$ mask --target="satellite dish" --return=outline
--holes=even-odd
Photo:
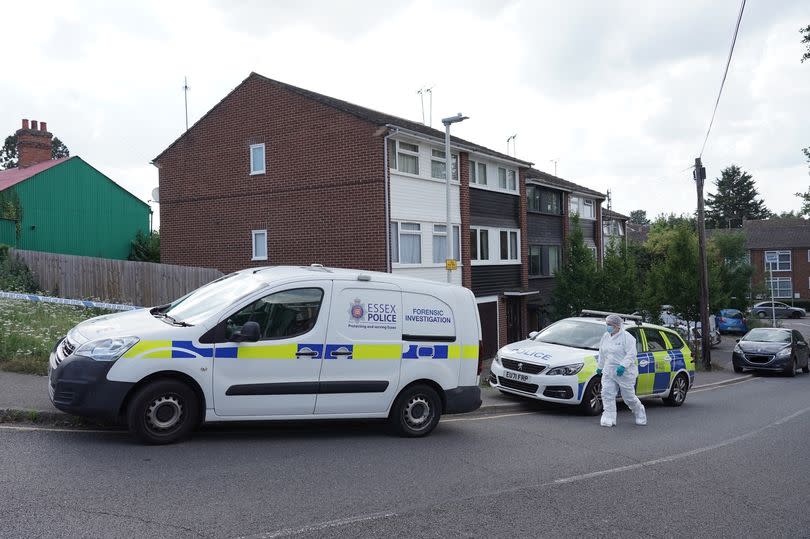
[[[159,203],[159,187],[155,187],[152,191],[151,196],[152,200]]]

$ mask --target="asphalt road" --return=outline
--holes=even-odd
[[[415,537],[492,536],[580,536],[584,534],[667,537],[683,535],[810,537],[810,456],[810,374],[794,377],[758,376],[734,385],[694,391],[682,408],[670,408],[648,400],[649,426],[636,427],[628,410],[620,414],[617,428],[599,428],[598,419],[578,416],[565,409],[543,407],[534,412],[513,415],[446,418],[429,438],[414,440],[386,436],[376,423],[266,425],[206,428],[187,443],[165,447],[142,447],[120,432],[59,432],[0,426],[0,537],[157,537],[402,536]]]

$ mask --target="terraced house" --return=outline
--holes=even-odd
[[[527,331],[525,295],[528,291],[525,234],[525,172],[532,164],[453,136],[452,140],[451,231],[446,225],[444,132],[431,127],[319,94],[253,73],[152,161],[159,169],[162,262],[212,267],[228,272],[248,266],[319,263],[330,266],[386,271],[441,281],[447,280],[444,262],[448,248],[460,263],[451,280],[472,289],[479,300],[486,355]]]

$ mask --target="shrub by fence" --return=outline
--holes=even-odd
[[[19,256],[31,269],[41,289],[47,293],[68,299],[97,299],[113,303],[131,304],[141,306],[152,306],[169,302],[223,275],[220,271],[213,269],[77,256],[11,249],[9,254]]]

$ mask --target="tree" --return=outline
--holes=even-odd
[[[630,212],[630,222],[637,224],[646,225],[650,224],[650,220],[647,218],[647,214],[645,210],[634,210]]]
[[[744,311],[748,304],[748,299],[751,293],[751,279],[753,275],[753,266],[749,263],[745,243],[745,236],[740,230],[728,233],[716,233],[708,243],[709,256],[717,270],[718,283],[720,290],[718,296],[728,301],[719,307],[726,308],[733,308]]]
[[[593,299],[599,296],[597,277],[596,261],[590,249],[585,244],[579,217],[575,215],[571,218],[571,232],[567,242],[567,255],[563,263],[555,274],[555,287],[552,297],[553,319],[560,319],[577,314],[583,309],[591,307]]]
[[[770,211],[766,208],[763,200],[757,198],[759,194],[755,187],[755,183],[752,176],[735,165],[731,165],[723,170],[720,178],[716,178],[714,183],[718,191],[714,194],[709,193],[706,202],[706,209],[707,225],[713,228],[741,228],[743,220],[750,219],[764,219],[770,216]]]
[[[596,270],[596,279],[598,295],[594,297],[592,308],[606,311],[622,313],[633,313],[639,306],[640,296],[638,292],[638,276],[636,259],[623,242],[617,242],[612,240],[605,253],[602,267]]]
[[[18,166],[18,162],[17,139],[16,135],[11,135],[6,138],[3,146],[0,150],[0,170],[15,168]],[[68,147],[57,137],[52,138],[52,145],[51,158],[54,159],[71,156]]]
[[[160,238],[159,231],[146,234],[139,230],[136,235],[135,239],[131,243],[130,253],[127,259],[133,261],[152,262],[160,263]]]
[[[804,53],[800,61],[803,62],[806,60],[810,60],[810,24],[805,28],[801,28],[799,31],[803,36],[801,43],[803,44],[807,44],[807,49]]]

